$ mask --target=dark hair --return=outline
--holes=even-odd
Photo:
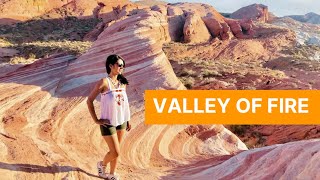
[[[124,66],[122,67],[125,67],[125,62],[121,56],[114,54],[108,56],[105,64],[107,73],[110,74],[111,70],[112,69],[108,66],[111,64],[113,65],[120,59],[122,60],[124,64],[123,64]],[[123,84],[129,85],[127,84],[129,84],[127,79],[121,74],[118,74],[117,79],[118,80]]]

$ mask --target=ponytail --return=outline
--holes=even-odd
[[[118,74],[117,79],[118,80],[122,83],[121,84],[129,85],[128,81],[122,74]]]

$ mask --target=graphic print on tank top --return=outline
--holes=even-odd
[[[124,98],[122,94],[123,93],[120,93],[116,95],[115,100],[118,105],[121,106],[121,102],[125,101],[124,100]],[[120,90],[115,90],[115,92],[122,92],[121,88]]]
[[[122,92],[121,88],[120,90],[120,85],[121,85],[119,81],[118,82],[117,86],[116,87],[116,83],[113,82],[111,78],[108,77],[113,85],[114,87],[115,88],[111,88],[109,85],[110,89],[110,91],[112,91],[111,89],[116,92],[115,97],[114,99],[119,106],[121,106],[121,101],[125,101],[124,100],[122,93],[118,93],[118,92]],[[110,83],[109,84],[110,86]]]

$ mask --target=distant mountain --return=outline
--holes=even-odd
[[[309,23],[304,23],[289,17],[281,17],[283,18],[278,18],[273,21],[272,24],[284,27],[292,30],[295,31],[296,35],[296,40],[298,45],[315,45],[320,46],[320,33],[319,35],[320,29],[320,25],[313,24]]]
[[[295,15],[287,16],[285,17],[289,17],[298,21],[308,23],[316,24],[320,24],[320,15],[312,12],[310,13],[308,13],[304,15]]]
[[[251,19],[255,21],[266,22],[268,22],[274,19],[276,16],[268,11],[268,6],[266,6],[262,4],[254,4],[244,7],[241,8],[231,14],[230,15],[229,17],[233,19]]]
[[[221,15],[227,18],[231,18],[230,17],[232,13],[227,13],[219,12]]]

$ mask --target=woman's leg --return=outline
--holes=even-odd
[[[117,167],[118,157],[114,159],[110,162],[110,174],[114,174],[116,167]],[[119,145],[120,146],[121,141],[122,143],[122,138],[125,132],[125,129],[120,129],[122,130],[117,130],[117,133]]]
[[[103,137],[107,143],[109,148],[109,152],[105,155],[102,165],[106,166],[107,164],[119,156],[120,150],[119,142],[118,139],[117,134],[111,134],[113,135],[103,136]]]

